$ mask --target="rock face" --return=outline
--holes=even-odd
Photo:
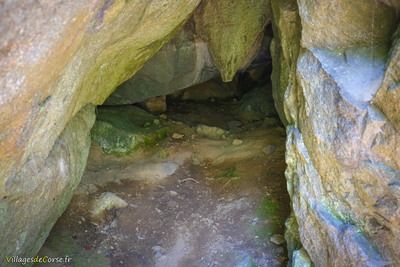
[[[195,15],[196,27],[199,32],[209,45],[210,51],[215,64],[219,70],[222,78],[226,82],[231,81],[238,70],[243,68],[250,64],[261,44],[265,26],[270,21],[270,11],[269,0],[252,1],[244,0],[220,0],[216,1],[210,0],[204,0]]]
[[[398,130],[398,105],[396,83],[399,79],[397,54],[398,46],[397,36],[391,45],[391,39],[396,27],[396,17],[394,9],[375,1],[358,1],[340,0],[332,1],[298,0],[297,4],[301,21],[301,48],[298,57],[296,47],[287,43],[295,43],[297,34],[294,27],[289,30],[282,21],[295,21],[295,1],[272,2],[276,38],[273,47],[275,62],[280,63],[274,74],[274,93],[280,113],[284,113],[287,124],[287,167],[288,191],[291,196],[294,214],[299,226],[299,236],[303,246],[316,266],[399,266],[400,236],[399,184],[400,180],[400,134]],[[281,81],[282,77],[288,77],[286,83]],[[389,45],[392,49],[388,60]],[[374,101],[376,105],[371,102],[379,89]],[[293,81],[294,74],[297,80]]]
[[[143,101],[151,97],[170,94],[176,91],[208,80],[216,76],[218,72],[213,63],[206,43],[198,38],[195,34],[192,23],[188,23],[180,33],[166,45],[152,58],[130,79],[122,84],[107,100],[105,104],[109,105],[124,104],[131,104]]]
[[[400,75],[400,27],[398,29],[393,39],[394,39],[388,62],[386,68],[387,68],[385,74],[382,84],[373,100],[374,104],[379,108],[394,125],[399,132],[400,130],[400,83],[399,79]]]
[[[293,123],[296,118],[295,112],[296,104],[294,96],[294,91],[296,88],[296,64],[300,47],[301,26],[296,1],[292,0],[287,0],[283,1],[279,0],[272,0],[271,2],[273,19],[272,24],[275,35],[273,40],[271,43],[271,50],[273,70],[271,76],[275,106],[281,119],[284,124]]]
[[[27,256],[35,255],[47,237],[48,233],[57,219],[68,205],[74,190],[79,183],[85,167],[90,145],[89,131],[95,120],[94,107],[89,105],[81,110],[67,125],[64,131],[56,141],[48,157],[44,160],[31,158],[13,179],[8,180],[7,189],[10,194],[3,197],[0,206],[1,227],[0,260],[1,265],[5,264],[5,257],[10,255]]]
[[[58,144],[57,140],[69,121],[88,103],[100,105],[118,85],[129,78],[177,32],[201,0],[173,1],[151,1],[131,0],[99,1],[95,0],[77,1],[2,1],[0,5],[0,82],[2,86],[0,90],[0,201],[1,208],[0,227],[1,260],[6,255],[32,256],[45,238],[48,230],[67,203],[68,196],[85,162],[85,155],[81,155],[81,149],[85,152],[85,146],[80,147],[78,151],[67,151],[65,157],[65,167],[61,161],[54,163],[52,158],[61,156],[59,151],[52,156],[51,151],[67,149],[67,145]],[[52,193],[55,200],[57,212],[42,208],[52,203]],[[58,172],[66,172],[66,177],[57,182]],[[49,194],[50,198],[38,197],[44,194]],[[24,211],[28,211],[31,217],[25,217]],[[81,131],[82,136],[86,136],[86,132]],[[78,153],[73,156],[67,153]],[[75,158],[81,159],[76,163]],[[53,163],[52,168],[47,165]]]

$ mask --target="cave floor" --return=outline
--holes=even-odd
[[[285,266],[287,261],[285,245],[282,240],[285,219],[289,211],[289,198],[286,190],[284,152],[285,131],[274,119],[244,123],[235,114],[235,103],[212,103],[204,104],[183,102],[170,105],[166,119],[173,130],[169,137],[150,148],[137,151],[129,156],[119,157],[104,154],[98,146],[92,145],[86,172],[67,210],[56,224],[39,255],[58,256],[69,255],[73,263],[69,265],[54,264],[49,266],[223,266]],[[91,204],[105,192],[110,192],[127,202],[127,207],[109,209],[101,216],[94,217],[91,211]],[[195,127],[199,123],[223,128],[230,131],[225,138],[214,139],[196,134]]]

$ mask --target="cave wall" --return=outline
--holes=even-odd
[[[127,80],[179,32],[190,17],[195,25],[190,38],[175,39],[164,48],[166,65],[171,57],[178,66],[187,55],[188,61],[199,64],[189,76],[187,84],[197,83],[202,67],[217,69],[225,81],[231,80],[237,71],[246,67],[260,49],[264,28],[272,18],[274,37],[271,48],[274,66],[272,80],[276,108],[287,129],[287,170],[288,190],[292,200],[293,214],[289,221],[287,238],[296,255],[309,256],[316,266],[372,266],[399,265],[400,235],[399,187],[400,183],[399,108],[400,43],[398,25],[398,2],[393,0],[323,0],[249,0],[125,1],[121,0],[85,1],[29,1],[1,1],[0,6],[0,79],[3,86],[0,90],[0,228],[0,264],[6,255],[32,256],[37,252],[57,218],[64,210],[83,172],[90,143],[87,135],[94,121],[93,105],[102,104],[118,85]],[[175,64],[159,83],[182,77]],[[183,47],[182,57],[174,58],[178,53],[167,54]],[[153,94],[158,94],[166,88],[159,87]]]
[[[0,230],[0,266],[8,255],[34,256],[47,236],[52,226],[66,207],[85,166],[89,144],[88,133],[93,123],[93,105],[101,105],[117,86],[130,78],[167,43],[180,32],[191,16],[196,22],[196,33],[202,36],[198,43],[184,38],[172,45],[172,50],[188,45],[173,64],[189,66],[194,60],[199,64],[187,79],[187,86],[197,82],[200,68],[207,68],[212,57],[212,76],[216,73],[215,66],[226,80],[232,79],[237,70],[244,67],[252,60],[261,44],[264,27],[269,21],[269,0],[254,1],[256,8],[246,0],[235,1],[227,0],[212,1],[188,0],[183,1],[167,0],[128,0],[42,1],[31,0],[23,1],[6,0],[0,2],[0,106]],[[185,72],[179,69],[177,77],[183,77]],[[167,79],[174,75],[175,69],[166,75]],[[73,121],[85,121],[82,125]],[[160,87],[155,94],[160,94]]]
[[[316,266],[396,266],[400,264],[399,209],[400,158],[398,122],[398,73],[398,34],[394,34],[398,23],[395,9],[377,1],[352,1],[348,0],[320,1],[315,0],[277,1],[272,0],[275,39],[271,48],[274,60],[273,89],[277,108],[287,125],[287,150],[286,154],[288,189],[292,201],[293,213],[297,222],[300,241]],[[294,239],[290,236],[291,230],[287,235],[289,241]],[[299,248],[297,244],[291,245],[294,249]]]
[[[5,260],[5,255],[34,256],[46,238],[52,226],[66,207],[74,188],[79,181],[85,164],[90,143],[86,138],[93,122],[89,118],[85,126],[71,132],[67,125],[74,124],[73,119],[87,104],[100,105],[120,83],[129,78],[177,32],[186,21],[197,6],[201,0],[171,1],[114,0],[58,1],[19,1],[7,0],[0,3],[0,110],[0,233],[0,266]]]

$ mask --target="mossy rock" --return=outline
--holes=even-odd
[[[146,148],[154,146],[159,141],[167,137],[170,131],[169,127],[160,124],[156,117],[137,107],[133,106],[122,106],[120,107],[113,107],[99,108],[98,113],[97,120],[91,132],[92,140],[95,144],[99,145],[105,153],[121,156],[126,155],[139,148]]]
[[[203,2],[195,16],[196,27],[200,32],[203,38],[207,40],[213,60],[220,72],[222,79],[226,82],[231,81],[238,70],[247,67],[259,49],[260,48],[265,25],[270,21],[270,0],[257,0],[253,1],[243,0],[221,0],[215,1],[209,0]]]

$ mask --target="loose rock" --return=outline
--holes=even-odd
[[[184,138],[184,134],[174,133],[173,132],[172,138],[177,140],[182,139]]]
[[[226,131],[220,128],[216,127],[209,126],[205,125],[198,125],[196,129],[196,132],[200,135],[213,139],[219,139],[223,138],[226,133]]]
[[[232,141],[232,145],[237,146],[242,144],[243,142],[243,141],[239,139],[235,139]]]
[[[104,215],[106,210],[109,210],[115,208],[123,208],[128,206],[128,203],[113,193],[109,192],[103,192],[97,199],[93,200],[90,206],[90,213],[93,219],[101,219]]]

